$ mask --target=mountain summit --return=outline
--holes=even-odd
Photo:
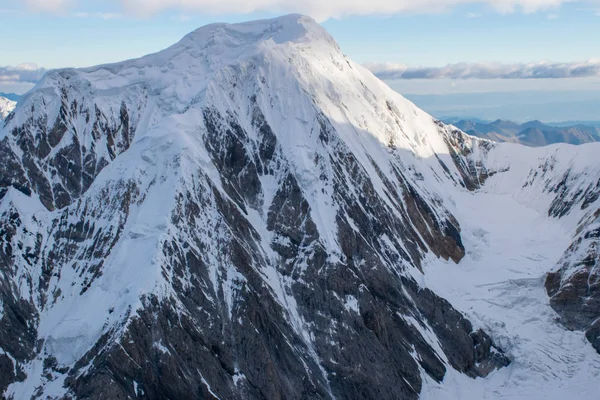
[[[243,24],[213,24],[195,31],[167,50],[135,60],[89,68],[52,71],[20,102],[0,132],[0,300],[0,389],[7,398],[88,398],[351,399],[415,399],[441,390],[452,398],[456,391],[484,383],[521,391],[519,369],[539,353],[518,346],[502,328],[503,313],[490,310],[491,322],[467,307],[447,289],[462,283],[453,279],[439,286],[430,271],[440,265],[454,273],[486,252],[485,233],[464,208],[488,203],[525,208],[524,224],[534,212],[564,224],[548,233],[560,235],[580,223],[579,235],[591,228],[598,205],[596,145],[583,146],[576,155],[569,146],[540,150],[480,141],[431,118],[348,58],[321,26],[306,16],[293,15]],[[557,298],[573,270],[592,277],[596,270],[578,265],[579,253],[572,247],[548,289]],[[587,342],[571,342],[586,373],[596,374],[593,333]],[[538,275],[533,293],[544,293],[541,277],[557,265],[559,254],[543,268],[520,271]],[[557,383],[549,388],[568,387],[542,366],[530,379]],[[553,320],[539,322],[553,341],[559,325]],[[507,235],[507,219],[489,227],[490,232]],[[573,244],[594,251],[595,235]],[[501,263],[495,278],[519,270]],[[574,329],[588,330],[593,321],[583,317]],[[579,316],[577,299],[562,313]],[[526,307],[510,321],[531,319]],[[524,247],[507,248],[507,261]],[[589,377],[576,375],[571,385]],[[496,201],[511,192],[510,201]]]
[[[13,111],[16,106],[16,102],[12,101],[7,98],[0,96],[0,123]]]

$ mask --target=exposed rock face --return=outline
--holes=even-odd
[[[41,343],[35,332],[40,310],[59,296],[61,291],[48,292],[49,281],[60,272],[61,265],[76,256],[84,258],[81,252],[81,241],[92,240],[85,256],[91,273],[89,278],[85,278],[82,289],[92,281],[94,274],[99,274],[103,256],[110,252],[108,242],[117,236],[93,228],[96,217],[103,212],[96,206],[94,211],[88,209],[77,223],[66,222],[73,211],[65,209],[44,222],[22,211],[22,194],[37,197],[46,209],[53,210],[66,207],[86,192],[100,171],[113,159],[128,148],[135,131],[135,124],[129,114],[138,115],[146,101],[141,91],[136,97],[134,106],[123,101],[118,112],[110,108],[104,111],[94,101],[102,102],[102,97],[96,98],[85,87],[72,84],[70,70],[50,74],[46,79],[53,88],[54,95],[48,102],[48,95],[43,91],[31,93],[25,102],[26,111],[10,115],[5,122],[4,132],[0,141],[0,198],[4,202],[0,219],[3,228],[0,232],[2,244],[0,290],[2,335],[0,347],[4,352],[0,357],[0,368],[5,372],[0,379],[0,391],[4,392],[9,383],[24,380],[23,363],[33,358],[40,349]],[[30,289],[26,294],[22,290],[24,281]],[[12,190],[13,197],[6,195]]]
[[[557,271],[548,274],[546,281],[546,287],[552,306],[561,317],[561,322],[569,329],[586,331],[586,337],[600,354],[600,211],[599,209],[592,215],[592,221],[586,221],[581,228],[573,243],[565,253]]]
[[[16,359],[21,362],[31,359],[35,356],[37,338],[35,324],[37,317],[37,310],[32,301],[19,298],[14,293],[18,293],[17,268],[24,268],[35,261],[37,248],[30,246],[35,243],[39,247],[37,235],[25,233],[22,219],[15,207],[10,207],[3,210],[0,216],[0,240],[2,244],[0,248],[0,262],[2,266],[0,280],[0,317],[0,348],[4,350],[0,354],[0,391],[4,392],[10,383],[24,380],[26,376],[20,363],[15,363]],[[19,246],[26,251],[23,258],[15,263],[15,254],[19,251],[12,246]],[[18,264],[25,261],[25,266]]]
[[[449,221],[438,227],[431,208],[412,188],[395,200],[396,210],[391,210],[371,185],[369,176],[337,136],[333,127],[321,122],[319,136],[329,140],[322,147],[334,155],[329,160],[332,184],[338,209],[336,237],[342,248],[338,259],[332,259],[312,217],[310,206],[293,171],[283,165],[286,159],[272,129],[257,108],[251,110],[253,135],[245,131],[235,119],[218,116],[214,110],[204,110],[205,128],[204,144],[220,176],[221,190],[201,171],[195,172],[193,182],[176,197],[176,206],[171,216],[173,236],[163,243],[161,269],[169,279],[171,297],[160,300],[152,296],[143,299],[143,311],[131,320],[125,331],[109,330],[74,367],[47,362],[50,376],[66,369],[65,384],[76,397],[101,398],[124,398],[141,395],[155,398],[210,397],[212,393],[222,398],[416,398],[421,388],[421,369],[440,382],[450,366],[472,377],[483,376],[509,362],[493,345],[489,337],[481,331],[474,332],[470,323],[448,303],[404,276],[401,262],[418,265],[427,246],[420,236],[431,235],[432,250],[442,256],[460,258],[463,251],[457,227]],[[266,228],[272,233],[271,246],[276,258],[264,254],[263,239],[249,220],[250,209],[265,209],[265,177],[277,174],[279,183],[266,213]],[[117,205],[141,202],[145,190],[123,189],[121,201],[114,191],[109,195]],[[276,296],[260,275],[274,273],[281,278],[283,292]],[[407,243],[407,253],[399,253],[380,239],[384,236]],[[81,232],[81,241],[94,237],[93,228],[64,227],[64,232]],[[94,273],[86,270],[83,290],[93,284]],[[426,340],[425,331],[436,335],[441,343],[435,346]],[[108,249],[108,240],[85,251]],[[248,148],[265,149],[257,154],[246,153]],[[125,221],[128,217],[128,206],[120,209]],[[350,189],[362,186],[360,197]],[[407,213],[402,213],[402,204],[407,204]],[[122,223],[116,224],[118,238]],[[118,339],[119,346],[108,345]],[[109,206],[103,212],[114,213]]]
[[[52,86],[53,97],[43,91],[31,93],[24,102],[29,112],[21,112],[18,116],[12,115],[6,121],[5,134],[0,142],[0,198],[4,197],[8,187],[12,187],[26,194],[37,193],[43,205],[50,210],[66,207],[87,190],[99,172],[120,153],[128,149],[137,127],[139,116],[146,106],[147,96],[142,89],[134,87],[126,89],[118,110],[104,104],[105,99],[92,91],[69,70],[49,73],[42,85]]]
[[[493,142],[485,141],[473,141],[473,139],[457,129],[445,125],[439,121],[435,121],[443,133],[444,140],[449,150],[453,164],[459,172],[461,179],[457,181],[453,177],[448,168],[439,156],[436,157],[449,178],[453,179],[456,183],[471,191],[477,190],[482,187],[488,178],[498,172],[505,172],[510,168],[501,168],[497,170],[487,168],[485,160],[489,152],[494,146]],[[472,157],[473,151],[478,153],[476,157]]]

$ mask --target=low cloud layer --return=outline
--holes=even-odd
[[[435,13],[444,11],[456,6],[472,4],[486,4],[501,13],[520,11],[527,13],[555,9],[563,4],[577,0],[401,0],[372,0],[368,1],[360,0],[306,0],[302,1],[292,0],[109,0],[104,3],[111,7],[117,7],[129,14],[138,15],[150,15],[168,9],[177,9],[187,11],[196,11],[218,13],[231,13],[242,14],[260,11],[285,12],[297,12],[307,14],[321,20],[333,17],[342,17],[347,15],[394,14],[406,12]],[[49,11],[62,12],[69,8],[75,9],[85,7],[86,0],[24,0],[26,5],[31,9],[38,11]],[[582,0],[578,2],[593,5],[600,5],[600,0]]]
[[[47,70],[43,68],[39,68],[36,64],[23,64],[16,66],[0,66],[0,84],[32,83],[36,83],[43,75]]]
[[[520,64],[476,63],[462,63],[452,64],[442,67],[408,67],[402,64],[386,63],[374,63],[363,65],[383,80],[406,80],[423,79],[427,80],[444,79],[456,80],[467,79],[548,79],[600,77],[600,59],[592,59],[584,62],[558,63],[543,62]],[[38,82],[47,70],[34,64],[22,64],[17,66],[0,66],[0,84],[10,84],[21,83],[34,84]]]
[[[442,67],[408,67],[402,64],[384,63],[364,65],[369,69],[379,78],[385,80],[414,79],[538,79],[600,77],[600,59],[592,59],[584,62],[562,63],[551,63],[547,62],[518,64],[478,63],[464,63],[452,64]]]
[[[106,20],[116,19],[120,19],[124,16],[120,13],[100,12],[77,12],[72,15],[77,18],[98,18]]]

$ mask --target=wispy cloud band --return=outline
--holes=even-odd
[[[119,19],[123,17],[124,16],[120,13],[102,12],[76,12],[72,15],[77,18],[97,18],[107,20],[115,19]]]
[[[170,9],[219,13],[230,13],[243,14],[261,11],[298,12],[310,15],[321,20],[333,17],[341,17],[349,15],[394,14],[407,12],[436,13],[458,6],[462,6],[470,4],[486,4],[501,13],[507,13],[517,11],[528,13],[555,9],[566,3],[577,1],[597,6],[600,0],[421,0],[372,0],[368,1],[360,0],[305,0],[301,1],[293,0],[111,0],[107,3],[122,10],[127,14],[142,15],[151,14]],[[22,0],[32,10],[63,12],[67,9],[74,9],[85,5],[86,1],[82,0]]]
[[[515,64],[483,63],[462,63],[452,64],[442,67],[409,67],[403,64],[387,63],[373,63],[363,65],[382,80],[441,79],[451,79],[455,80],[466,79],[545,79],[600,77],[600,59],[591,59],[583,62],[557,63],[544,62]],[[34,64],[23,64],[16,66],[0,66],[0,83],[37,83],[47,70]]]
[[[556,63],[547,62],[512,64],[486,63],[462,63],[452,64],[442,67],[409,67],[403,64],[385,63],[374,63],[364,65],[378,77],[385,80],[414,79],[538,79],[600,77],[600,59],[592,59],[584,62]]]
[[[11,83],[36,83],[43,75],[47,69],[41,68],[34,64],[22,64],[17,66],[0,66],[0,83],[4,84]]]

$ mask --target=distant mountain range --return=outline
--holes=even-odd
[[[465,132],[474,136],[487,139],[498,142],[512,142],[535,147],[558,143],[580,144],[600,141],[600,124],[596,123],[572,123],[548,124],[537,121],[530,121],[522,124],[510,121],[498,119],[492,122],[475,119],[467,119],[447,118],[442,121],[453,125]]]
[[[18,102],[20,100],[21,96],[17,94],[13,93],[6,93],[0,92],[0,97],[3,97],[14,102]]]
[[[500,118],[513,121],[524,122],[534,120],[538,120],[546,122],[565,121],[598,121],[600,116],[598,110],[600,110],[600,92],[591,90],[585,91],[529,91],[477,93],[421,94],[410,94],[409,89],[390,82],[390,86],[430,114],[440,119],[445,116],[460,117],[464,119],[471,119],[463,117],[471,117],[491,121]]]

